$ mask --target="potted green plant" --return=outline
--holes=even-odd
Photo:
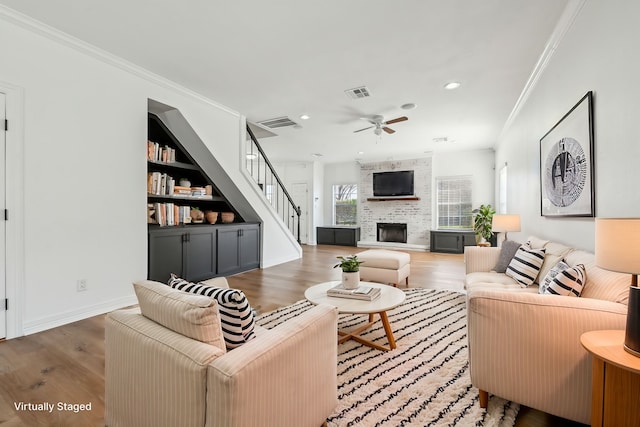
[[[340,267],[342,270],[342,284],[345,289],[354,289],[358,287],[360,279],[359,270],[360,265],[364,262],[357,259],[357,255],[350,255],[345,257],[341,256],[336,257],[341,261],[333,267],[335,268]]]
[[[491,205],[483,205],[478,208],[474,209],[472,213],[474,217],[474,230],[476,234],[476,240],[478,244],[485,243],[489,241],[493,234],[492,229],[492,219],[495,212]]]

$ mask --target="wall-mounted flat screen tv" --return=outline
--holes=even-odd
[[[373,173],[373,193],[374,197],[412,196],[414,195],[414,170],[408,171],[401,171],[379,172]]]

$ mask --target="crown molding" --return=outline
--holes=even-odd
[[[0,19],[42,36],[54,42],[59,43],[107,64],[115,67],[152,83],[212,106],[239,117],[240,113],[213,100],[201,94],[176,83],[168,79],[93,45],[10,8],[0,4]]]
[[[504,137],[530,96],[558,47],[571,27],[587,0],[569,0],[569,1],[547,43],[531,74],[504,125],[498,139],[499,146]]]

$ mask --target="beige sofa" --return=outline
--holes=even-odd
[[[625,329],[630,276],[596,268],[593,254],[531,237],[532,247],[545,247],[547,251],[543,267],[545,271],[563,257],[570,266],[585,264],[587,279],[581,298],[539,294],[537,282],[525,289],[505,274],[490,271],[498,260],[500,248],[467,247],[465,251],[466,278],[464,283],[468,293],[468,328],[471,383],[480,390],[480,404],[486,405],[489,393],[561,417],[588,424],[590,420],[592,367],[591,358],[580,344],[580,334],[593,330]]]
[[[337,405],[337,348],[336,341],[337,315],[335,307],[320,305],[270,330],[258,328],[257,337],[230,352],[225,349],[216,301],[204,296],[182,293],[157,282],[141,281],[135,285],[141,308],[120,310],[110,313],[105,319],[105,418],[107,426],[139,427],[236,426],[321,426]],[[140,288],[152,295],[144,304],[141,299]]]

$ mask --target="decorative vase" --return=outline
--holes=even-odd
[[[217,221],[218,216],[218,212],[212,211],[205,211],[205,217],[208,223],[213,224],[215,224]]]
[[[195,209],[191,209],[191,216],[193,223],[201,223],[203,222],[204,214],[201,210]]]
[[[233,212],[221,212],[221,221],[224,223],[231,223],[234,221],[235,215]]]
[[[345,289],[356,289],[359,285],[360,280],[360,276],[359,271],[353,272],[344,272],[343,270],[342,277],[342,284]]]
[[[181,178],[179,181],[179,185],[183,187],[191,187],[191,183],[188,179],[184,178]]]

